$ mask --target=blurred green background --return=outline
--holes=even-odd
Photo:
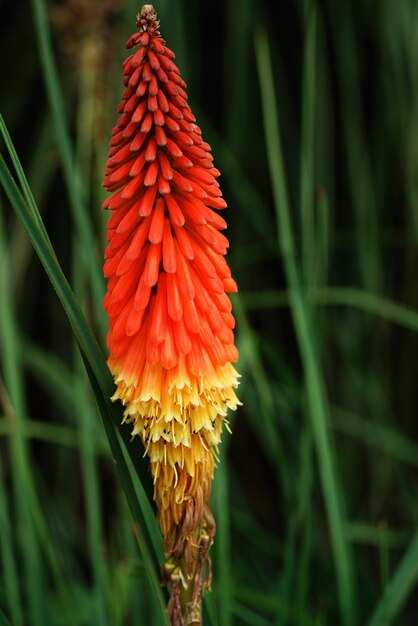
[[[213,552],[214,570],[213,593],[206,598],[205,625],[416,625],[418,621],[418,445],[416,356],[418,347],[418,3],[414,0],[250,2],[246,0],[200,1],[160,0],[155,6],[161,20],[161,30],[187,82],[190,103],[222,174],[230,248],[228,259],[241,292],[233,299],[242,378],[239,394],[244,405],[231,419],[233,436],[225,432],[212,498],[218,529]],[[0,625],[160,625],[161,617],[145,573],[146,567],[79,353],[63,310],[7,198],[2,193],[0,220]],[[104,288],[101,272],[106,216],[100,207],[105,195],[100,183],[122,88],[121,65],[140,5],[129,0],[32,0],[3,3],[0,14],[0,108],[61,265],[99,340],[104,343],[106,320],[100,306]],[[139,441],[132,442],[134,454],[143,455]]]

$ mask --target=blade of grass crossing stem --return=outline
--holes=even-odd
[[[396,303],[370,292],[355,288],[337,288],[325,287],[315,292],[315,298],[319,304],[334,305],[346,305],[375,314],[388,321],[391,321],[411,330],[418,331],[418,311]]]
[[[334,407],[332,410],[333,416],[332,427],[339,432],[354,438],[361,442],[370,449],[374,448],[398,461],[417,467],[418,467],[418,444],[404,436],[393,428],[363,418],[351,412]]]
[[[91,283],[97,308],[97,314],[103,336],[107,325],[106,317],[101,305],[104,294],[104,283],[96,252],[95,240],[91,223],[88,216],[85,193],[83,189],[80,173],[75,161],[68,130],[66,126],[66,118],[63,94],[61,88],[58,73],[55,65],[51,40],[44,0],[31,0],[33,14],[40,55],[41,65],[61,156],[67,191],[71,209],[90,271]]]
[[[10,508],[8,500],[8,495],[5,487],[1,459],[0,460],[0,543],[1,559],[3,574],[3,583],[5,592],[6,604],[9,614],[15,626],[23,626],[24,621],[19,580],[17,560],[14,550],[14,542],[12,532],[12,526],[10,516]]]
[[[138,500],[141,504],[141,510],[145,524],[149,534],[152,545],[156,554],[163,554],[163,542],[161,533],[155,519],[155,511],[146,495],[146,493],[142,484],[132,463],[132,460],[129,456],[127,450],[122,448],[123,453]]]
[[[320,287],[308,293],[308,298],[315,304],[329,306],[344,306],[353,307],[409,329],[418,332],[418,311],[407,306],[401,305],[379,295],[353,287]],[[272,291],[248,292],[240,293],[240,298],[247,310],[284,307],[289,306],[291,296],[290,291]]]
[[[313,271],[315,266],[314,257],[315,248],[314,235],[315,230],[314,225],[314,153],[315,131],[315,77],[316,55],[316,9],[314,0],[305,0],[304,12],[305,30],[305,41],[303,67],[302,96],[301,140],[300,151],[300,213],[302,240],[302,260],[304,285],[312,285],[314,281]]]
[[[334,562],[336,572],[340,607],[341,623],[347,626],[353,626],[356,622],[351,557],[344,533],[344,519],[339,495],[336,471],[328,428],[327,405],[324,386],[315,350],[306,298],[303,297],[294,246],[286,181],[283,163],[269,47],[265,32],[260,30],[255,39],[257,64],[260,83],[268,158],[277,218],[278,237],[288,284],[291,289],[289,293],[291,312],[303,366],[306,388],[307,400],[318,460],[323,494],[332,541]]]
[[[109,371],[104,357],[90,328],[87,323],[70,287],[61,269],[55,256],[45,244],[43,237],[32,218],[31,214],[12,178],[2,157],[0,155],[0,181],[13,207],[29,236],[34,247],[61,302],[71,324],[86,364],[88,363],[90,380],[94,385],[96,401],[100,400],[101,415],[109,441],[130,507],[136,514],[136,519],[144,536],[144,548],[154,555],[152,561],[155,567],[154,571],[149,571],[150,559],[145,562],[148,569],[148,573],[151,578],[155,577],[155,570],[158,566],[158,560],[154,553],[141,511],[130,486],[129,473],[120,450],[120,444],[113,429],[113,423],[117,424],[119,430],[139,475],[142,481],[147,478],[147,471],[134,446],[129,443],[130,438],[127,429],[120,425],[120,409],[110,401],[110,397],[114,388],[113,379]]]
[[[220,626],[232,626],[232,612],[231,565],[230,526],[229,495],[229,483],[228,476],[225,443],[221,454],[221,460],[217,469],[213,488],[214,494],[213,496],[215,508],[215,515],[217,528],[215,545],[216,557],[216,579],[219,598],[218,604],[219,608]]]
[[[113,423],[109,415],[109,419],[104,419],[103,422],[117,468],[120,481],[128,501],[135,524],[135,532],[138,539],[138,543],[143,560],[145,568],[155,600],[160,609],[160,621],[162,625],[166,625],[167,621],[165,609],[165,603],[158,576],[157,577],[158,564],[155,560],[153,550],[150,550],[149,540],[145,541],[146,524],[141,508],[141,504],[136,497],[134,487],[126,465]],[[93,372],[85,357],[83,356],[84,363],[92,386],[98,408],[102,417],[107,414],[107,407],[104,399]]]
[[[33,439],[69,448],[78,448],[78,440],[76,431],[69,427],[42,422],[31,419],[25,426],[24,435],[26,439]],[[9,437],[13,429],[8,418],[0,416],[0,437],[6,436]],[[99,447],[96,441],[96,448],[102,455],[104,446]]]
[[[380,551],[383,540],[390,549],[404,549],[410,542],[412,533],[400,530],[392,530],[388,528],[386,521],[383,520],[375,525],[360,523],[362,522],[353,522],[346,525],[346,535],[351,542],[361,545],[376,546]],[[384,528],[384,536],[382,533],[382,528]]]
[[[101,502],[94,441],[91,404],[85,377],[83,375],[84,365],[75,341],[73,360],[75,372],[72,388],[75,400],[75,411],[78,418],[78,425],[81,472],[84,491],[84,499],[87,517],[87,527],[88,549],[93,577],[92,600],[93,607],[92,622],[105,625],[107,623],[106,610],[106,572],[103,552],[101,548],[102,539],[101,508]],[[73,266],[72,271],[75,294],[80,302],[83,302],[85,287],[85,266],[78,253],[80,246],[78,239],[74,237],[73,246]]]
[[[119,404],[113,404],[110,399],[114,392],[114,383],[103,353],[100,348],[61,269],[53,250],[45,245],[45,241],[32,216],[6,165],[2,156],[0,154],[0,181],[18,217],[26,231],[37,254],[49,278],[66,313],[75,334],[78,342],[87,358],[108,404],[109,411],[118,427],[133,462],[150,499],[152,499],[152,486],[146,461],[141,456],[134,452],[133,446],[129,445],[130,437],[129,430],[121,425],[122,410]],[[42,219],[37,208],[38,218]]]
[[[418,531],[417,531],[407,550],[388,584],[371,617],[366,626],[389,626],[399,614],[414,587],[418,582]]]
[[[2,212],[0,207],[0,281],[2,297],[0,299],[0,332],[2,340],[2,367],[4,379],[4,395],[9,406],[4,409],[9,411],[8,417],[14,424],[14,431],[9,440],[10,444],[10,457],[13,463],[13,469],[11,473],[13,494],[15,505],[16,529],[23,571],[22,576],[26,600],[31,623],[35,626],[42,626],[45,622],[45,616],[43,603],[42,584],[43,580],[39,544],[36,536],[27,493],[31,483],[29,467],[30,461],[28,447],[22,432],[26,414],[23,384],[17,343],[16,318],[12,309],[12,301],[9,295],[9,284],[11,273],[8,266]]]

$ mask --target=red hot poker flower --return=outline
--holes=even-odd
[[[174,61],[174,55],[160,35],[156,13],[151,5],[144,5],[137,21],[138,31],[127,41],[127,47],[135,49],[123,64],[125,88],[119,108],[119,119],[113,131],[103,186],[112,194],[103,205],[113,213],[108,222],[108,244],[104,269],[108,284],[104,305],[109,317],[109,364],[117,385],[115,396],[125,404],[124,420],[133,425],[133,433],[141,436],[151,463],[159,521],[164,538],[164,549],[169,560],[165,570],[166,579],[172,583],[170,610],[173,623],[178,623],[183,583],[193,578],[193,603],[201,595],[203,562],[208,562],[208,551],[214,535],[214,523],[208,505],[217,447],[228,408],[235,410],[239,403],[234,391],[238,384],[238,375],[232,364],[238,357],[233,335],[234,321],[227,292],[234,292],[237,288],[224,257],[229,244],[227,239],[220,231],[226,228],[225,220],[215,211],[226,207],[217,180],[220,172],[214,167],[210,147],[203,139],[187,100],[186,86]]]

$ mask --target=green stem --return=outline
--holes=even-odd
[[[311,323],[311,311],[308,301],[303,295],[299,273],[297,266],[286,180],[282,155],[281,143],[268,41],[264,31],[258,31],[256,39],[256,52],[262,100],[264,121],[269,165],[276,211],[279,245],[281,250],[287,281],[290,288],[289,297],[290,307],[302,361],[307,395],[307,401],[320,472],[320,476],[334,555],[334,564],[337,576],[341,621],[346,626],[353,626],[356,622],[354,611],[355,604],[353,587],[351,558],[344,534],[344,518],[341,503],[338,495],[339,487],[328,427],[328,410],[326,394],[315,346]]]

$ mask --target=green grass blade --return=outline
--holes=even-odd
[[[2,341],[1,363],[4,380],[1,384],[2,403],[10,421],[14,424],[13,434],[10,438],[10,455],[13,460],[13,470],[11,475],[13,494],[15,504],[16,530],[23,569],[22,578],[31,625],[41,626],[45,617],[45,606],[42,593],[43,579],[39,544],[34,525],[32,501],[33,489],[30,468],[31,464],[30,453],[22,432],[27,412],[24,399],[23,382],[18,349],[16,318],[9,289],[11,275],[4,236],[5,232],[1,210],[0,213],[0,283],[2,296],[0,300],[0,333]]]
[[[139,479],[134,467],[132,460],[129,456],[126,447],[122,449],[136,495],[137,499],[140,503],[143,522],[148,531],[150,539],[156,554],[163,554],[163,538],[155,519],[155,510],[147,496],[142,483]]]
[[[137,502],[131,483],[128,470],[121,451],[119,442],[114,431],[113,422],[117,424],[123,438],[140,476],[146,476],[145,472],[144,461],[134,454],[134,444],[129,444],[129,436],[126,428],[120,426],[120,414],[110,400],[114,387],[113,379],[108,369],[106,362],[94,336],[91,331],[55,256],[45,244],[43,237],[13,180],[2,158],[0,158],[0,181],[13,207],[29,236],[34,247],[61,302],[71,324],[85,362],[88,367],[89,375],[95,394],[96,399],[116,464],[131,510],[144,538],[141,547],[153,556],[144,560],[149,577],[154,582],[153,589],[157,592],[156,575],[151,563],[158,564],[143,517],[141,509]],[[158,582],[158,592],[157,597],[162,596]]]
[[[379,289],[382,282],[382,262],[378,239],[378,221],[381,214],[379,210],[380,205],[377,193],[379,186],[375,184],[374,160],[371,156],[370,141],[362,110],[361,73],[360,69],[363,61],[359,58],[358,39],[355,34],[355,24],[357,17],[354,8],[349,3],[335,4],[330,9],[338,14],[338,24],[330,31],[335,40],[336,57],[338,64],[337,74],[341,92],[341,106],[343,117],[343,127],[348,170],[350,198],[355,220],[355,233],[360,274],[364,287],[371,289]]]
[[[330,212],[327,192],[323,186],[319,186],[316,190],[315,196],[316,216],[316,244],[318,252],[315,258],[315,276],[314,280],[315,286],[325,284],[327,281],[330,253]]]
[[[32,210],[32,215],[43,235],[46,241],[50,244],[50,240],[43,223],[40,218],[32,192],[25,175],[4,120],[0,113],[0,131],[3,138],[20,183],[24,197],[28,206]]]
[[[399,614],[414,587],[418,584],[418,530],[414,537],[386,588],[371,617],[367,623],[367,626],[389,626]]]
[[[339,432],[346,434],[361,441],[370,448],[375,448],[399,461],[410,465],[416,467],[418,466],[418,444],[398,432],[393,428],[360,417],[350,412],[335,408],[333,411],[332,427]]]
[[[301,290],[301,283],[297,266],[290,214],[287,186],[283,162],[272,71],[268,41],[264,31],[258,31],[256,39],[256,53],[262,100],[269,166],[277,217],[278,237],[288,284],[290,288],[290,305],[296,334],[303,364],[309,412],[319,465],[321,483],[332,541],[334,562],[337,578],[340,608],[341,622],[347,626],[353,626],[356,622],[351,558],[344,534],[344,522],[335,462],[332,455],[331,441],[328,428],[327,403],[324,386],[315,349],[310,316],[305,299]]]
[[[132,516],[135,521],[135,531],[149,581],[157,603],[160,609],[160,623],[165,626],[167,623],[167,619],[165,609],[165,603],[157,571],[159,570],[152,542],[147,535],[148,534],[146,522],[140,501],[137,499],[135,491],[112,420],[109,414],[107,420],[108,407],[93,372],[87,359],[83,357],[85,365],[95,397],[103,422],[118,472],[119,478],[124,492],[131,510]]]
[[[398,304],[385,297],[354,287],[336,287],[318,287],[314,291],[308,292],[308,296],[315,304],[327,306],[348,306],[369,313],[413,331],[418,331],[418,311],[405,305]],[[290,290],[270,290],[272,291],[249,292],[240,293],[240,297],[247,310],[257,309],[283,307],[289,306],[291,298]]]
[[[99,265],[95,239],[91,223],[88,217],[85,194],[79,170],[76,166],[74,154],[65,120],[66,116],[64,100],[59,78],[54,59],[51,38],[44,0],[31,0],[31,3],[40,55],[41,65],[62,162],[67,191],[71,209],[87,261],[91,276],[91,283],[98,309],[97,314],[103,334],[107,326],[105,313],[100,305],[104,295],[104,283],[101,269]]]
[[[90,365],[101,388],[103,394],[106,398],[109,406],[109,411],[118,425],[122,438],[127,446],[134,464],[150,498],[152,493],[152,487],[146,463],[134,450],[134,446],[129,445],[130,439],[129,430],[121,425],[121,409],[119,404],[113,404],[110,399],[114,392],[114,382],[101,349],[86,320],[53,252],[46,246],[42,235],[32,217],[2,157],[0,155],[0,181],[16,213],[27,233],[38,256],[61,302],[83,352],[88,357]]]
[[[404,305],[400,305],[388,299],[367,291],[355,288],[349,288],[327,287],[316,291],[315,298],[319,304],[332,305],[344,305],[353,307],[377,315],[383,319],[393,322],[414,331],[418,331],[418,311]]]
[[[12,525],[10,517],[10,510],[7,493],[4,483],[1,458],[0,461],[0,548],[3,573],[3,582],[9,613],[15,626],[23,626],[24,620],[19,580],[17,559],[13,548]]]
[[[80,461],[84,492],[84,503],[86,511],[87,523],[88,550],[93,577],[92,602],[94,606],[92,618],[95,622],[104,625],[108,623],[106,615],[106,571],[102,546],[103,540],[103,530],[101,520],[101,511],[102,505],[97,468],[96,453],[92,428],[93,415],[89,405],[89,399],[86,387],[86,381],[79,375],[76,379],[73,388],[73,392],[76,399],[76,408],[79,424],[79,441]],[[77,357],[81,362],[80,366],[84,367],[79,354]]]
[[[315,125],[315,78],[316,56],[316,10],[315,3],[311,0],[305,0],[305,42],[302,85],[302,111],[300,157],[300,212],[302,243],[302,262],[304,281],[306,285],[312,285],[314,279],[313,272],[315,265],[314,259],[315,247],[314,238],[315,234],[314,213],[314,159]]]
[[[94,413],[92,409],[91,398],[84,372],[84,366],[76,342],[74,342],[74,356],[73,360],[75,373],[71,389],[74,397],[75,411],[78,422],[80,461],[80,466],[83,484],[83,491],[87,523],[87,540],[92,576],[92,588],[91,593],[92,607],[91,620],[97,623],[105,625],[109,622],[107,615],[108,597],[106,590],[106,567],[104,551],[101,546],[104,542],[101,517],[102,501],[95,450]],[[78,252],[80,245],[78,238],[74,238],[73,243],[72,281],[74,286],[75,294],[80,302],[84,302],[86,281],[84,264]]]
[[[376,525],[370,525],[358,522],[353,522],[346,525],[346,534],[351,542],[381,548],[383,544],[391,548],[404,549],[411,541],[411,533],[407,531],[395,530],[389,529],[386,522],[381,522]]]
[[[79,444],[79,440],[75,429],[67,426],[58,425],[32,419],[27,421],[22,431],[23,436],[27,439],[32,439],[50,443],[56,445],[72,448],[76,448]],[[6,436],[9,437],[13,434],[13,427],[7,417],[0,417],[0,437]],[[108,447],[105,447],[105,440],[101,443],[96,441],[95,453],[103,454],[108,456]]]
[[[218,607],[219,605],[220,626],[232,626],[232,593],[231,584],[232,580],[231,563],[230,529],[229,492],[229,481],[228,479],[226,451],[224,441],[220,464],[216,470],[213,490],[214,512],[217,528],[215,545],[216,557],[215,565],[216,567],[216,584],[219,598]]]

